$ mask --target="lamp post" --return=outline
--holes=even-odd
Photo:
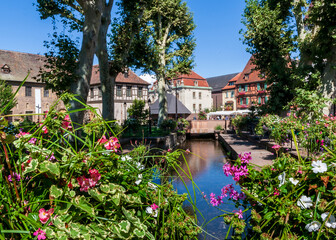
[[[149,110],[149,114],[148,119],[149,117],[148,121],[149,133],[150,136],[151,134],[151,116],[150,107],[151,101],[149,97],[148,99],[148,104]]]
[[[127,116],[127,112],[126,114],[127,110],[126,107],[127,109],[127,104],[128,103],[124,102],[124,113],[125,111],[124,117],[124,121],[126,121]]]
[[[177,101],[177,82],[176,80],[175,93],[175,97],[176,97],[175,101],[175,105],[176,109],[174,110],[176,110],[175,115],[175,119],[177,122],[178,117],[176,116],[178,116],[178,112],[177,107],[178,106]]]

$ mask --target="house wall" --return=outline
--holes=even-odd
[[[235,111],[237,110],[236,105],[236,96],[235,89],[231,89],[229,90],[224,90],[222,91],[223,101],[224,110],[230,110],[225,108],[232,105],[232,110]]]
[[[265,104],[268,100],[269,98],[269,94],[266,90],[267,87],[265,81],[261,81],[259,82],[248,83],[242,84],[238,84],[237,83],[235,92],[236,98],[237,109],[245,109],[251,106],[252,104],[253,103],[257,105],[261,105]],[[259,86],[259,91],[258,88],[258,84]]]
[[[212,103],[212,107],[216,109],[217,110],[224,110],[222,109],[223,107],[223,99],[222,92],[212,92],[212,98],[213,102]]]
[[[13,114],[17,115],[22,114],[27,114],[44,113],[49,110],[50,107],[53,106],[57,99],[57,95],[50,90],[46,90],[49,92],[49,96],[45,95],[45,85],[41,83],[36,83],[26,82],[20,89],[16,95],[17,103],[15,107],[11,110]],[[7,81],[8,84],[12,86],[13,92],[16,92],[22,82],[16,81]],[[43,115],[37,116],[27,116],[27,118],[31,120],[36,122],[43,119],[44,117]],[[11,121],[22,121],[24,118],[24,116],[15,116],[8,119]],[[58,105],[58,108],[64,108],[62,103]],[[26,89],[27,89],[27,93],[30,92],[30,96],[26,96]],[[40,90],[40,96],[36,93]]]
[[[127,117],[127,110],[132,104],[135,99],[142,100],[146,101],[146,108],[148,108],[148,89],[146,85],[135,85],[123,83],[122,84],[116,83],[114,91],[115,102],[114,105],[114,114],[115,118],[119,124],[123,123]],[[98,111],[101,115],[102,111],[102,99],[100,91],[100,85],[91,86],[88,98],[88,104],[93,107],[97,108]],[[141,93],[139,95],[138,91],[141,89]],[[128,87],[130,95],[128,97]],[[118,90],[118,95],[116,94]],[[119,97],[119,92],[121,94]]]

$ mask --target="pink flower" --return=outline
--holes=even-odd
[[[171,152],[172,150],[170,148],[166,151]]]
[[[37,140],[36,138],[31,138],[28,142],[28,143],[35,144]]]
[[[54,208],[52,208],[47,211],[43,208],[42,207],[39,211],[39,216],[41,223],[45,224],[49,219],[54,212]]]
[[[159,208],[159,206],[154,203],[150,206],[152,209],[153,210],[155,210]]]
[[[37,236],[37,238],[38,240],[45,239],[46,239],[46,233],[42,230],[40,228],[32,234],[35,236]]]
[[[105,136],[105,135],[100,139],[99,138],[98,143],[101,144],[102,144],[108,141]]]
[[[237,215],[239,219],[243,219],[243,213],[241,209],[239,211],[235,211],[234,209],[233,213],[234,211],[236,216]]]
[[[70,129],[70,130],[72,129],[71,120],[69,116],[70,115],[66,115],[63,120],[62,123],[62,128],[66,129]]]
[[[25,135],[26,135],[30,134],[26,132],[22,132],[21,129],[19,133],[15,135],[17,139],[18,138],[19,138]]]
[[[279,145],[275,145],[271,147],[273,148],[273,149],[278,152],[280,150],[281,146]]]
[[[118,139],[114,137],[111,137],[109,140],[104,146],[107,150],[113,150],[111,151],[116,152],[119,147],[120,149],[120,145]]]
[[[278,189],[276,188],[275,187],[274,196],[279,196],[279,194],[280,194]]]
[[[188,149],[186,149],[186,153],[190,153],[190,150]]]
[[[77,178],[78,183],[80,186],[80,191],[82,191],[87,192],[90,187],[90,183],[89,179],[85,178],[87,177],[82,176]]]

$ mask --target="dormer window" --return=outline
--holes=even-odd
[[[1,72],[7,74],[9,74],[11,72],[10,67],[6,64],[1,68]]]
[[[194,86],[198,86],[198,81],[194,81]]]
[[[249,78],[249,74],[247,73],[245,74],[244,75],[244,80],[246,80],[246,82]]]

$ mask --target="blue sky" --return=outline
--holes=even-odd
[[[242,71],[250,56],[245,50],[246,48],[241,41],[239,31],[243,26],[241,23],[241,17],[245,4],[245,0],[186,0],[190,9],[194,14],[194,19],[196,26],[195,34],[197,46],[195,52],[195,66],[194,71],[205,78],[238,72]],[[44,54],[45,50],[43,46],[43,41],[48,39],[48,34],[53,32],[51,20],[41,20],[35,6],[33,6],[34,0],[12,0],[2,2],[0,13],[1,31],[0,40],[0,49],[38,54]]]

